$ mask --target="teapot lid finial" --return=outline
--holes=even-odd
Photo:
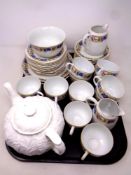
[[[35,96],[33,97],[27,97],[23,99],[23,103],[16,104],[12,109],[14,110],[14,115],[12,115],[11,122],[14,129],[18,132],[25,135],[29,135],[36,134],[42,131],[47,128],[52,118],[52,111],[49,105],[44,99],[44,97],[39,97]]]
[[[24,114],[29,117],[31,117],[35,115],[36,113],[36,108],[31,105],[24,105],[24,109],[22,110],[24,110]]]

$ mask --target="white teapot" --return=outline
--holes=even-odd
[[[4,86],[7,90],[11,98],[12,102],[12,106],[7,114],[5,118],[4,130],[5,134],[5,141],[7,145],[12,147],[13,149],[22,154],[30,156],[35,155],[39,155],[44,153],[51,149],[56,153],[60,155],[64,153],[65,151],[65,145],[60,136],[61,136],[64,128],[65,123],[64,121],[63,114],[58,104],[46,97],[39,96],[35,96],[23,98],[18,95],[13,89],[9,82],[5,82]]]

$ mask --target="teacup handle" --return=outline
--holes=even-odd
[[[45,134],[53,144],[53,148],[52,148],[54,152],[58,154],[59,155],[61,155],[65,152],[66,148],[64,143],[61,138],[57,133],[58,132],[56,132],[52,129],[47,129]]]
[[[83,45],[86,49],[87,45],[86,44],[88,39],[90,38],[91,34],[90,33],[86,33],[88,34],[84,35],[82,42]]]
[[[102,74],[102,70],[103,71],[105,70],[101,68],[95,73],[99,76],[103,75]]]
[[[58,101],[58,96],[53,97],[55,98],[55,103],[59,102]]]
[[[89,100],[95,104],[96,106],[98,103],[98,101],[93,97],[87,97],[86,102],[88,102],[88,100]]]
[[[73,125],[70,130],[69,135],[73,135],[75,128]]]
[[[93,79],[93,83],[94,83],[96,87],[98,85],[98,81],[99,82],[103,79],[99,76],[95,76]]]
[[[86,150],[84,154],[82,155],[81,160],[83,160],[88,156],[89,152]]]
[[[37,90],[36,94],[41,96],[45,96],[44,95],[42,92],[38,91]]]
[[[66,63],[66,69],[70,72],[72,71],[70,70],[73,66],[73,64],[69,62],[70,63]]]

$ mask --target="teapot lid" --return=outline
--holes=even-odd
[[[12,107],[13,109],[13,114],[11,118],[11,123],[14,129],[18,132],[25,135],[32,135],[38,133],[42,131],[46,128],[47,128],[51,120],[52,116],[52,112],[50,107],[48,103],[47,105],[47,101],[44,100],[44,97],[40,97],[36,96],[38,97],[26,97],[23,101],[22,103],[17,104]]]

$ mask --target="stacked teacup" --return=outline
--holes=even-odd
[[[42,80],[44,82],[47,78],[55,75],[56,76],[61,75],[59,76],[67,77],[68,75],[68,73],[65,67],[66,62],[68,61],[70,56],[67,51],[67,47],[65,43],[65,37],[66,39],[65,33],[62,29],[52,26],[48,26],[50,27],[42,27],[33,29],[29,34],[28,39],[28,47],[25,51],[25,58],[27,62],[28,66],[27,70],[28,74],[30,74],[36,76]]]

